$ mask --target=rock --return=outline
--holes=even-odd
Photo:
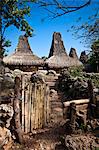
[[[5,67],[5,71],[4,69],[5,73],[11,73],[11,70],[7,67]]]
[[[12,145],[12,141],[10,129],[9,131],[7,128],[3,127],[0,126],[0,150],[2,149],[5,150],[9,150],[10,149]]]
[[[97,149],[99,146],[95,141],[97,139],[93,136],[87,135],[67,135],[65,138],[65,144],[66,150],[90,150]]]
[[[2,125],[6,126],[8,128],[10,126],[10,122],[14,113],[13,111],[13,107],[6,104],[1,104],[0,107],[0,120],[2,121],[1,124]]]
[[[46,74],[47,75],[56,76],[57,74],[56,75],[56,71],[52,70],[49,70]]]
[[[36,83],[34,82],[39,83],[45,83],[44,77],[39,73],[34,73],[32,74],[30,79],[32,83]]]
[[[87,78],[86,80],[79,76],[78,77],[74,77],[67,71],[63,71],[59,78],[59,89],[64,92],[65,96],[66,94],[66,99],[70,100],[73,99],[77,99],[88,98],[88,87]]]
[[[7,74],[6,73],[3,77],[1,89],[2,87],[2,90],[7,89],[13,89],[14,87],[14,78],[11,78],[13,77]]]

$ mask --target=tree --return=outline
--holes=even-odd
[[[99,40],[98,40],[94,42],[91,47],[92,51],[90,52],[90,56],[88,61],[89,63],[90,64],[91,64],[93,71],[98,72],[99,72]]]
[[[56,18],[67,14],[67,13],[74,12],[80,9],[85,7],[86,6],[90,4],[91,0],[86,0],[81,2],[77,2],[77,0],[65,1],[67,0],[39,0],[37,1],[39,6],[44,8],[45,9],[50,13],[52,18]]]
[[[99,14],[99,10],[96,9],[96,10],[93,15],[89,16],[86,22],[78,26],[71,26],[71,29],[67,31],[71,31],[73,34],[77,39],[81,39],[81,42],[88,46],[91,46],[92,44],[93,43],[97,40],[99,39],[99,17],[98,19]],[[77,21],[77,22],[81,21],[82,18],[80,17]]]
[[[0,0],[0,57],[3,57],[6,47],[9,47],[11,44],[11,42],[5,38],[5,33],[9,26],[10,27],[12,25],[16,27],[18,29],[22,31],[24,31],[26,36],[32,36],[33,29],[32,28],[28,23],[25,18],[27,16],[30,14],[30,8],[27,4],[30,0],[4,0]],[[35,2],[35,0],[31,0],[31,3],[32,2]]]
[[[99,2],[97,1],[95,2],[91,0],[80,1],[74,0],[67,1],[67,0],[38,0],[38,2],[39,6],[44,8],[45,9],[49,12],[50,17],[55,18],[66,15],[67,13],[74,12],[81,9],[82,8],[84,8],[86,6],[91,5],[89,4],[93,5],[93,3],[96,3],[95,7],[93,11],[94,11],[93,15],[90,15],[87,19],[87,21],[84,21],[86,22],[80,25],[78,25],[83,17],[84,16],[79,17],[77,20],[77,25],[73,25],[72,24],[71,29],[68,30],[69,32],[70,30],[77,39],[81,38],[81,42],[84,42],[84,44],[91,45],[94,41],[98,40],[99,32],[99,20],[98,16],[99,14],[99,10],[98,5],[99,7]]]

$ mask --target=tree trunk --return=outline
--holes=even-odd
[[[88,80],[88,88],[90,101],[89,106],[89,117],[95,117],[95,113],[96,107],[95,97],[93,89],[93,84],[91,80]]]
[[[16,138],[19,143],[23,143],[23,136],[21,128],[20,117],[20,79],[21,78],[17,77],[16,76],[15,81],[14,96],[14,114],[15,128]]]
[[[72,132],[73,133],[75,133],[75,129],[76,119],[76,104],[75,103],[71,103],[70,106],[70,124]]]

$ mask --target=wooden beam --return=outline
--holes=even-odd
[[[78,99],[80,100],[76,100],[68,101],[63,103],[64,105],[64,107],[66,107],[70,106],[71,103],[75,103],[76,105],[88,103],[91,101],[88,99]]]

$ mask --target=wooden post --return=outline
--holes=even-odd
[[[75,129],[76,117],[76,104],[75,103],[71,103],[70,106],[70,124],[72,133],[75,133]]]
[[[19,143],[23,143],[23,136],[21,128],[20,117],[20,78],[18,77],[16,77],[15,80],[14,95],[14,114],[15,128],[16,138]]]
[[[21,107],[22,111],[22,130],[24,133],[25,129],[25,112],[24,107],[25,103],[24,105],[25,101],[25,91],[24,87],[25,89],[24,77],[23,75],[21,79],[22,85],[22,106],[21,104],[22,108]]]
[[[95,117],[95,112],[96,106],[95,97],[93,89],[93,85],[92,80],[88,80],[88,90],[90,99],[89,108],[90,109],[89,112],[89,116],[94,117]]]

